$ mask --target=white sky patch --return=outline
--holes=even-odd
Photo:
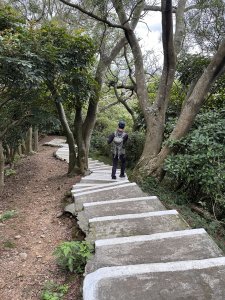
[[[163,51],[161,37],[162,28],[161,27],[161,13],[159,12],[152,12],[150,13],[149,13],[144,17],[143,22],[139,22],[136,28],[136,32],[138,36],[141,40],[140,39],[140,44],[142,48],[143,53],[149,50],[154,50],[156,55],[163,59]]]

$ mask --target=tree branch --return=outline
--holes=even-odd
[[[131,116],[133,120],[133,122],[135,122],[135,118],[134,113],[131,108],[130,108],[126,102],[131,96],[131,95],[126,99],[124,99],[120,96],[119,96],[116,85],[114,85],[114,92],[116,96],[116,97],[121,104],[123,104],[123,105]]]
[[[134,79],[132,75],[132,69],[131,69],[127,55],[127,49],[125,45],[124,50],[124,56],[128,67],[129,73],[129,77],[131,81],[133,84],[133,85],[135,88],[136,90],[136,84]]]
[[[71,3],[65,0],[58,0],[61,1],[63,3],[76,9],[83,13],[96,20],[102,22],[106,24],[110,27],[119,28],[125,30],[125,27],[121,25],[111,23],[111,22],[107,20],[100,17],[99,17],[91,12],[88,11],[79,6],[79,5]]]

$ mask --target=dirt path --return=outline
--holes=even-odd
[[[53,153],[57,148],[42,146],[42,143],[52,140],[55,137],[47,137],[41,141],[39,152],[32,156],[21,159],[17,166],[17,174],[7,178],[5,190],[0,199],[0,213],[10,210],[16,210],[17,216],[0,224],[0,300],[33,300],[40,299],[40,292],[46,281],[53,280],[59,284],[71,281],[69,294],[63,299],[68,300],[72,299],[76,300],[80,298],[80,279],[77,275],[71,278],[57,267],[52,253],[56,246],[62,241],[71,240],[72,234],[74,230],[74,219],[63,216],[59,218],[58,216],[62,209],[66,191],[70,191],[71,187],[80,178],[70,178],[66,177],[67,165],[65,162],[57,160],[53,157]]]

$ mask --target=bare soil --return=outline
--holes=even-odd
[[[72,202],[71,198],[65,196],[71,189],[72,185],[79,181],[80,177],[69,178],[66,176],[67,168],[67,163],[56,159],[52,154],[58,149],[54,147],[43,146],[43,143],[51,140],[56,137],[52,136],[43,138],[40,143],[39,152],[31,156],[22,158],[16,165],[16,175],[11,176],[6,178],[6,184],[3,194],[0,198],[0,214],[10,210],[16,210],[16,216],[1,223],[0,224],[0,300],[33,300],[40,299],[41,292],[46,282],[52,280],[58,284],[68,283],[70,288],[64,300],[76,300],[81,298],[80,294],[82,277],[77,275],[71,275],[62,270],[57,266],[53,252],[56,246],[63,241],[83,238],[82,233],[77,229],[76,220],[70,216],[60,215],[66,202]]]

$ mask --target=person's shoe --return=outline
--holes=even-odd
[[[112,176],[112,179],[116,179],[116,176]]]
[[[123,178],[126,176],[124,174],[119,174],[121,175],[118,177]]]

